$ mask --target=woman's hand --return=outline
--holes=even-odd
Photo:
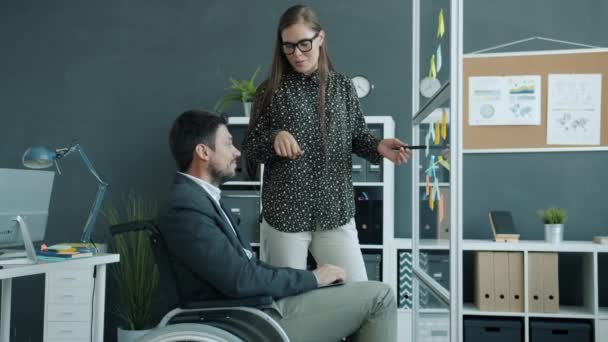
[[[274,142],[274,146],[275,152],[278,156],[293,159],[297,158],[304,153],[303,152],[300,147],[295,138],[289,132],[285,131],[280,131],[276,136]]]
[[[400,165],[407,162],[411,155],[411,151],[407,148],[407,144],[406,144],[395,138],[381,140],[377,148],[378,153],[384,157],[390,160],[397,165]]]

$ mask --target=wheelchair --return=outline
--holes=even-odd
[[[148,333],[137,340],[139,342],[207,341],[222,342],[253,342],[264,341],[289,342],[288,336],[278,323],[260,308],[269,307],[273,299],[269,296],[233,299],[186,302],[180,300],[178,306],[170,311],[163,317],[158,325]],[[110,226],[111,235],[142,231],[147,233],[159,272],[160,278],[175,296],[179,298],[174,275],[170,262],[168,249],[155,221],[148,220],[144,221],[136,221]]]

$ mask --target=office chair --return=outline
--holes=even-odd
[[[281,326],[260,308],[269,306],[272,302],[272,298],[268,296],[233,299],[200,301],[196,302],[185,302],[178,299],[178,306],[165,315],[153,330],[136,341],[140,342],[195,341],[244,342],[269,341],[289,342],[289,338]],[[145,231],[148,235],[150,243],[160,275],[169,291],[175,298],[179,298],[174,274],[170,262],[170,255],[165,242],[155,222],[151,220],[145,221],[136,221],[110,226],[111,235],[116,235],[130,232]],[[164,296],[169,295],[163,292]]]

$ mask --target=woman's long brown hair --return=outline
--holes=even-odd
[[[318,17],[311,8],[303,5],[296,5],[287,9],[281,17],[277,29],[275,47],[270,75],[268,79],[262,86],[264,86],[264,92],[261,104],[258,108],[257,113],[252,113],[252,117],[249,124],[250,129],[255,126],[260,111],[268,110],[272,101],[272,98],[278,87],[282,77],[286,71],[290,70],[291,66],[288,61],[282,50],[282,38],[281,34],[283,30],[292,25],[300,23],[307,25],[314,31],[318,33],[322,30]],[[326,135],[325,96],[329,71],[334,69],[327,52],[327,45],[326,41],[319,49],[318,71],[320,83],[318,108],[320,115],[320,128],[323,140],[325,143]]]

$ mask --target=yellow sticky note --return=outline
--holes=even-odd
[[[443,167],[449,171],[450,169],[450,165],[448,161],[446,160],[441,156],[439,156],[438,159],[438,163],[443,166]]]
[[[437,74],[435,62],[435,55],[432,55],[430,61],[430,65],[429,70],[428,77],[432,78],[436,78],[437,76]]]
[[[435,135],[434,144],[436,145],[440,143],[440,126],[439,122],[436,122],[435,125]]]
[[[443,9],[441,9],[439,13],[438,19],[437,36],[438,38],[442,38],[445,32],[444,17],[443,13]]]
[[[434,210],[434,188],[429,189],[431,190],[431,194],[429,198],[429,206],[431,210]]]
[[[447,136],[447,115],[444,109],[442,112],[441,132],[441,136],[443,140],[445,140]]]

